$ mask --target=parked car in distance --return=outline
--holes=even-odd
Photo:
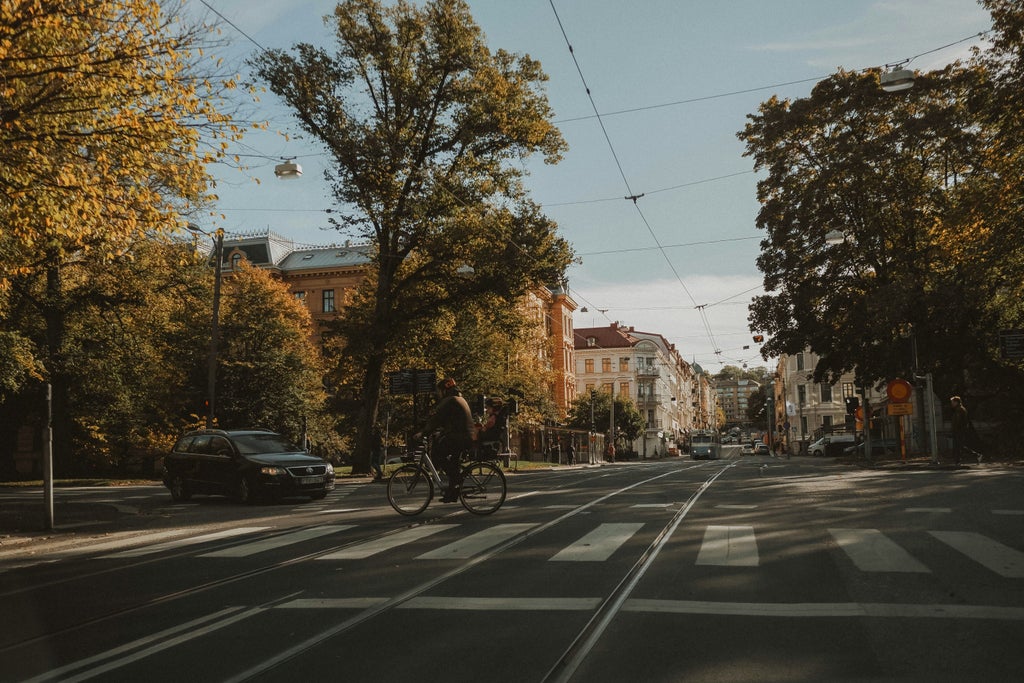
[[[741,448],[741,455],[754,455],[754,450],[753,446],[746,442]]]
[[[770,455],[771,452],[767,443],[759,442],[754,445],[753,452],[754,455]]]
[[[838,455],[844,451],[847,447],[852,447],[855,442],[855,435],[851,434],[830,434],[822,437],[809,445],[807,453],[812,456],[833,456]]]
[[[332,464],[321,458],[310,455],[281,435],[267,430],[214,430],[191,431],[178,441],[164,460],[164,482],[175,501],[189,500],[193,494],[214,494],[225,495],[245,504],[264,500],[271,501],[286,497],[305,496],[315,499],[323,498],[335,485],[335,474]]]

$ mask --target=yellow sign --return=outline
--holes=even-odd
[[[890,403],[888,406],[888,415],[913,415],[913,403]]]

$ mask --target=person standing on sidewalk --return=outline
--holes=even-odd
[[[566,452],[567,454],[567,465],[575,465],[575,457],[576,451],[573,438],[570,438],[568,443]]]
[[[954,396],[950,398],[952,409],[952,433],[954,445],[955,462],[958,466],[965,451],[970,456],[974,457],[979,464],[982,462],[983,456],[979,453],[974,452],[968,445],[968,440],[971,435],[971,424],[967,410],[960,396]]]

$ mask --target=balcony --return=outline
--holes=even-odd
[[[659,377],[659,367],[657,366],[638,365],[636,369],[636,375],[639,377]]]

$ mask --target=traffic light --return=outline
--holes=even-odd
[[[764,339],[764,335],[758,334],[752,337],[753,341],[757,343],[763,343]]]
[[[845,398],[846,413],[851,415],[855,414],[860,405],[859,397],[854,396],[850,397]]]

